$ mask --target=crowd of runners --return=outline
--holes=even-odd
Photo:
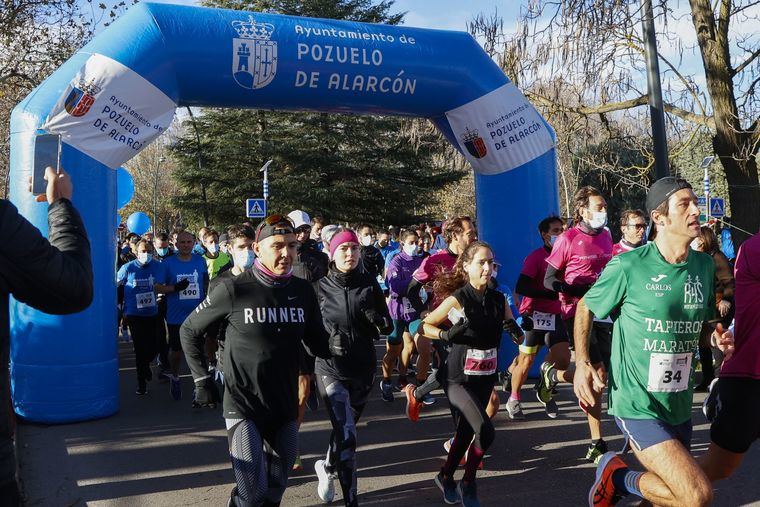
[[[446,504],[479,505],[476,476],[496,435],[492,421],[500,410],[499,385],[509,394],[504,409],[509,419],[522,419],[521,395],[532,391],[550,418],[558,418],[557,385],[570,383],[588,421],[589,443],[584,458],[597,464],[595,479],[590,477],[589,506],[612,505],[629,494],[653,505],[707,506],[712,500],[712,482],[730,476],[760,432],[760,236],[745,241],[734,260],[723,254],[713,229],[700,225],[696,195],[686,181],[670,177],[656,181],[647,193],[645,209],[623,211],[619,224],[608,224],[606,199],[595,187],[582,187],[575,195],[572,219],[549,216],[536,225],[541,246],[526,256],[513,293],[499,280],[497,252],[478,238],[475,221],[463,215],[440,224],[376,230],[366,223],[351,227],[314,220],[301,210],[251,223],[234,224],[221,234],[207,227],[196,234],[183,230],[127,237],[119,252],[118,284],[122,332],[135,346],[137,395],[146,395],[150,381],[164,382],[173,400],[191,400],[196,408],[222,406],[236,484],[228,504],[244,506],[279,506],[291,472],[302,468],[297,435],[306,410],[324,404],[332,427],[325,456],[314,463],[319,498],[327,504],[335,500],[337,479],[345,506],[358,506],[357,423],[374,387],[387,403],[400,391],[406,399],[406,415],[412,422],[424,421],[425,406],[436,402],[430,393],[443,388],[452,414],[451,438],[446,439],[447,460],[434,479]],[[703,409],[712,422],[710,450],[697,460],[691,453],[693,391],[710,390]],[[601,427],[604,400],[625,440],[623,450],[611,452]],[[523,388],[541,347],[548,347],[532,390]],[[179,372],[184,360],[192,373],[194,390],[184,394]],[[518,355],[500,372],[499,360],[515,343]],[[630,449],[644,470],[629,470],[622,457]],[[376,358],[376,341],[385,340],[385,356]],[[700,386],[694,383],[697,360],[701,366]],[[610,230],[621,231],[621,240],[614,244]]]

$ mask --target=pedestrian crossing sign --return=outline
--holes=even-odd
[[[724,216],[725,208],[725,204],[724,199],[720,198],[710,198],[710,204],[711,208],[710,215],[714,217],[719,218]]]
[[[246,199],[246,216],[249,218],[262,218],[266,217],[266,200],[259,198],[255,198],[251,199]]]

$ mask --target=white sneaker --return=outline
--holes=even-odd
[[[318,481],[318,485],[317,489],[318,495],[323,502],[330,503],[333,501],[335,494],[335,489],[333,481],[335,476],[327,471],[325,459],[316,461],[314,466]]]

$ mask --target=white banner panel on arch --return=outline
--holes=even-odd
[[[463,153],[476,172],[487,175],[499,174],[514,169],[548,152],[555,144],[552,134],[538,112],[513,83],[508,83],[466,104],[446,112],[446,116]]]
[[[176,104],[160,90],[133,70],[110,58],[99,54],[92,54],[67,87],[41,127],[47,132],[61,135],[63,141],[112,169],[116,169],[139,152],[167,129],[173,118]]]

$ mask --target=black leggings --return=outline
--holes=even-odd
[[[127,323],[132,339],[135,354],[136,368],[139,387],[145,387],[146,381],[151,379],[150,363],[156,354],[155,342],[156,340],[157,320],[157,316],[137,316],[129,315],[127,318]]]
[[[331,433],[325,468],[330,472],[336,471],[342,489],[344,501],[346,506],[358,505],[357,496],[357,477],[356,452],[357,440],[356,425],[366,405],[373,383],[361,379],[341,380],[318,374],[318,387],[325,402],[333,429]]]
[[[465,468],[464,480],[470,482],[474,480],[477,468],[485,453],[495,439],[495,431],[492,423],[485,410],[488,404],[493,388],[493,381],[480,381],[465,384],[451,383],[447,385],[446,392],[451,406],[456,409],[458,416],[457,426],[453,444],[451,446],[447,460],[442,470],[447,477],[452,477],[462,458],[468,452]]]
[[[288,475],[295,461],[298,445],[297,441],[298,435],[296,421],[291,421],[273,431],[262,431],[252,420],[242,419],[226,419],[230,455],[237,485],[232,494],[232,505],[240,507],[269,506],[279,506],[287,485]]]

